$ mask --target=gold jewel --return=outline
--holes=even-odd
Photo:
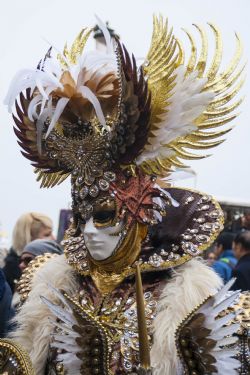
[[[35,274],[40,268],[44,266],[46,262],[55,257],[59,255],[56,254],[46,253],[45,254],[37,256],[35,259],[30,262],[28,266],[23,272],[19,281],[18,282],[17,287],[17,291],[19,294],[21,303],[25,302],[26,298],[27,299],[32,287],[32,282]]]
[[[1,374],[5,373],[4,371],[6,370],[6,374],[10,374],[11,370],[11,374],[16,375],[20,374],[25,375],[35,375],[35,372],[28,354],[22,347],[11,340],[7,339],[0,339],[0,368]]]

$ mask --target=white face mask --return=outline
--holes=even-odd
[[[121,223],[116,226],[112,226],[104,228],[98,228],[94,226],[93,218],[90,218],[86,223],[81,229],[84,238],[85,244],[92,258],[96,260],[104,260],[111,256],[116,248],[118,244],[121,239],[119,235],[112,236],[116,233],[119,233],[122,228],[123,224]]]

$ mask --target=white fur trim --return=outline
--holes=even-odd
[[[52,332],[53,327],[49,320],[49,316],[53,318],[53,314],[49,310],[47,306],[41,301],[40,296],[44,296],[58,304],[59,302],[54,293],[47,287],[49,282],[53,287],[64,290],[70,295],[75,294],[78,289],[73,273],[74,273],[73,269],[67,264],[63,255],[60,256],[55,257],[48,261],[44,266],[39,269],[35,275],[32,283],[33,287],[26,302],[23,305],[15,320],[18,325],[16,331],[11,334],[11,337],[24,347],[29,354],[35,370],[36,375],[44,375],[50,340],[50,336]]]
[[[176,375],[178,365],[179,367],[175,344],[175,331],[182,319],[208,296],[215,293],[222,283],[218,276],[200,260],[194,259],[172,271],[174,272],[172,277],[167,283],[160,298],[157,315],[154,322],[154,343],[151,352],[151,360],[154,367],[154,375]],[[22,307],[20,312],[17,316],[16,320],[19,326],[12,336],[15,340],[27,350],[30,355],[35,371],[36,375],[44,375],[44,371],[48,354],[50,335],[53,331],[53,327],[49,320],[52,315],[47,306],[40,301],[40,295],[44,296],[55,303],[59,303],[55,296],[47,286],[48,281],[54,288],[63,289],[70,295],[75,294],[78,289],[72,269],[67,264],[63,255],[52,259],[38,271],[33,281],[33,288],[26,302]]]

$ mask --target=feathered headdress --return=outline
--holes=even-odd
[[[91,29],[83,29],[69,49],[66,45],[63,52],[53,57],[51,49],[35,70],[24,70],[18,73],[11,85],[6,101],[11,112],[14,102],[17,108],[14,117],[16,125],[15,131],[24,156],[32,162],[42,186],[51,187],[60,183],[71,174],[72,178],[74,205],[85,219],[91,214],[92,204],[101,194],[116,194],[115,181],[119,174],[119,179],[140,176],[137,180],[139,185],[144,180],[141,176],[153,176],[166,177],[176,168],[184,167],[183,160],[203,158],[187,150],[201,150],[213,147],[223,142],[219,138],[231,129],[216,130],[236,117],[235,110],[243,100],[232,101],[241,88],[243,66],[239,68],[242,51],[240,40],[236,34],[237,49],[227,69],[221,72],[222,45],[220,33],[214,25],[209,25],[215,36],[215,51],[210,66],[207,66],[208,43],[205,31],[195,24],[202,39],[201,52],[197,58],[197,49],[192,35],[186,31],[191,44],[191,55],[186,63],[182,45],[162,17],[154,17],[154,27],[151,45],[145,62],[138,68],[134,55],[131,58],[124,45],[112,40],[105,26],[99,22],[106,40],[107,52],[85,52],[85,45],[90,34]],[[136,208],[131,214],[138,220],[146,215]],[[156,186],[153,179],[150,188],[154,193],[151,200],[153,210]],[[120,202],[123,195],[119,189]],[[159,197],[164,195],[159,188]],[[147,214],[150,207],[147,201]]]

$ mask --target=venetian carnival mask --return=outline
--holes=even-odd
[[[90,219],[87,220],[85,225],[83,224],[81,225],[81,229],[85,242],[86,248],[93,259],[98,260],[104,260],[113,255],[116,250],[118,250],[118,246],[122,239],[122,232],[124,225],[123,221],[117,221],[117,212],[115,203],[114,199],[103,199],[94,206],[93,213]]]
[[[182,45],[162,17],[155,17],[151,46],[143,64],[138,68],[136,60],[118,40],[112,42],[108,31],[100,20],[99,24],[106,41],[106,51],[86,51],[86,43],[93,29],[84,28],[70,47],[66,45],[62,53],[53,53],[51,48],[35,69],[22,71],[15,76],[6,99],[10,111],[16,102],[15,129],[23,155],[31,161],[42,187],[54,187],[71,175],[73,223],[68,232],[66,255],[70,264],[83,274],[100,261],[111,273],[110,259],[114,260],[118,270],[120,251],[124,254],[131,246],[137,249],[133,256],[129,253],[127,263],[119,266],[131,266],[140,255],[139,243],[145,238],[147,227],[159,222],[171,207],[177,207],[179,203],[172,198],[170,193],[156,184],[156,178],[171,178],[175,170],[184,168],[183,159],[198,159],[202,157],[189,151],[207,149],[222,143],[216,139],[226,133],[229,129],[212,131],[208,129],[218,128],[234,118],[234,111],[242,100],[228,104],[241,88],[240,78],[242,69],[238,69],[241,53],[241,44],[238,36],[236,52],[229,66],[225,70],[220,69],[222,51],[220,33],[215,26],[209,25],[216,39],[215,54],[207,67],[207,38],[204,30],[196,26],[201,38],[201,52],[199,56],[192,34],[186,32],[191,45],[191,56],[186,63]],[[180,240],[178,257],[185,260],[200,253],[199,237],[192,243],[191,232],[183,234],[189,243]],[[196,227],[190,226],[195,236],[202,229],[197,226],[207,224],[211,231],[213,217],[208,213]],[[145,268],[160,262],[153,254],[146,262]],[[172,249],[163,262],[173,262]],[[197,210],[203,210],[206,204],[199,203],[197,197]],[[203,241],[206,236],[206,230],[204,226]],[[92,266],[87,262],[90,255]],[[178,245],[173,242],[173,250]],[[134,243],[136,235],[139,240]]]

